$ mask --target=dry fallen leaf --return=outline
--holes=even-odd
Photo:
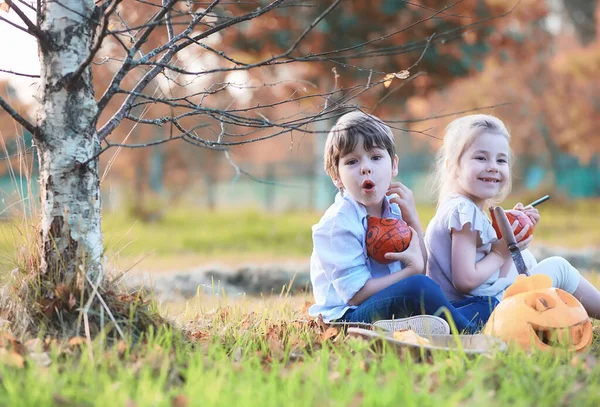
[[[19,354],[13,351],[9,351],[4,348],[0,348],[0,363],[11,366],[20,368],[24,368],[24,357]]]
[[[69,345],[74,346],[82,345],[82,344],[86,343],[86,339],[82,337],[74,337],[69,340]]]
[[[394,78],[399,79],[406,79],[410,76],[410,72],[407,70],[403,70],[396,73],[392,73],[388,74],[384,77],[384,85],[387,89],[391,84]]]
[[[396,331],[392,334],[394,339],[405,342],[421,346],[430,344],[429,340],[420,336],[415,332],[411,330],[404,330],[402,331]]]
[[[391,85],[392,81],[395,76],[395,74],[391,73],[393,74],[387,74],[384,78],[384,87],[387,88]]]
[[[172,407],[187,407],[189,403],[187,397],[183,395],[176,395],[172,400]]]
[[[340,330],[338,328],[334,327],[329,327],[321,336],[321,342],[324,342],[330,339],[335,337],[339,334]]]
[[[119,357],[123,357],[127,349],[127,345],[123,340],[119,340],[116,346]]]
[[[410,72],[407,70],[402,70],[395,74],[395,77],[398,79],[406,79],[410,76]]]
[[[313,304],[313,302],[307,301],[305,301],[305,302],[301,309],[301,314],[304,315],[308,315],[308,311],[309,309]]]

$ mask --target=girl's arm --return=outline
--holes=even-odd
[[[488,280],[491,275],[499,269],[501,269],[500,277],[506,277],[512,263],[512,259],[506,243],[504,239],[498,240],[492,244],[491,252],[475,264],[476,252],[476,244],[478,235],[478,231],[471,231],[467,223],[460,232],[452,228],[452,281],[454,286],[457,290],[466,294],[478,287]],[[527,232],[529,227],[525,227],[520,233],[515,236],[520,250],[527,248],[533,237],[532,235],[526,239],[522,240]],[[514,232],[518,225],[516,220],[511,226]]]
[[[468,293],[481,285],[485,282],[509,259],[510,255],[503,239],[493,243],[491,252],[478,262],[475,262],[478,231],[470,229],[469,224],[465,224],[461,230],[452,229],[452,253],[451,257],[452,275],[452,283],[457,290],[464,293]]]
[[[418,233],[412,228],[412,238],[408,248],[404,252],[398,253],[388,253],[384,256],[391,260],[398,261],[402,261],[406,267],[399,271],[379,278],[370,278],[363,286],[347,303],[354,306],[359,305],[374,294],[410,276],[417,274],[423,274],[424,270],[423,258],[419,241]]]

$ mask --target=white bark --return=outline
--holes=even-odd
[[[59,3],[43,0],[38,19],[46,41],[40,43],[41,89],[41,106],[38,117],[39,132],[36,137],[40,162],[41,224],[41,243],[42,273],[57,272],[59,279],[73,277],[78,268],[86,271],[93,281],[97,281],[98,273],[102,273],[101,260],[103,249],[101,227],[98,158],[88,161],[98,153],[100,145],[96,133],[97,103],[95,99],[90,67],[86,68],[81,76],[75,81],[68,80],[91,51],[95,28],[94,0],[64,0]]]

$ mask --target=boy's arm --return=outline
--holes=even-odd
[[[417,274],[423,274],[424,266],[420,239],[417,232],[413,229],[412,238],[408,248],[403,253],[388,253],[384,256],[390,260],[401,261],[407,266],[400,271],[381,277],[368,279],[361,289],[348,301],[348,304],[354,306],[359,305],[376,293],[410,276]]]
[[[419,242],[423,259],[423,264],[427,264],[427,253],[420,221],[416,208],[412,191],[410,189],[400,182],[393,182],[390,186],[386,195],[390,196],[390,202],[398,205],[401,211],[403,220],[415,230],[419,238]]]

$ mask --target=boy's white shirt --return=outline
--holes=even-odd
[[[310,272],[315,304],[310,307],[309,312],[310,316],[317,317],[320,313],[325,321],[331,321],[341,318],[347,310],[356,307],[348,305],[348,301],[362,288],[368,279],[381,277],[400,270],[403,265],[398,261],[387,264],[381,264],[367,257],[366,246],[367,212],[365,207],[347,194],[338,193],[333,204],[329,207],[319,222],[312,227],[313,243],[313,252],[311,257]],[[383,218],[402,218],[400,209],[397,204],[388,202],[390,198],[386,196],[383,205]]]

